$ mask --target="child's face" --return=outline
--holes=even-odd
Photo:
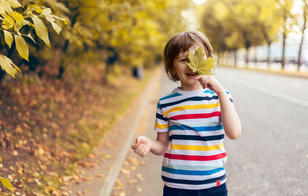
[[[176,73],[180,79],[181,83],[181,86],[182,90],[190,91],[195,90],[202,88],[199,82],[196,80],[195,79],[198,75],[198,73],[197,72],[193,72],[192,69],[189,68],[186,62],[187,62],[189,52],[192,52],[194,55],[195,50],[201,46],[197,44],[193,44],[189,49],[189,51],[187,51],[181,52],[173,62],[173,63],[175,70]]]

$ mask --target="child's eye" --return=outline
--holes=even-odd
[[[185,62],[189,59],[184,58],[186,59],[179,60],[182,62]]]

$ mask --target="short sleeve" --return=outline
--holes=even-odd
[[[163,115],[161,107],[159,102],[158,101],[156,115],[155,126],[154,130],[158,132],[168,132],[169,130],[169,121],[167,117],[166,119]]]
[[[231,102],[234,104],[233,99],[229,91],[227,89],[226,92]]]

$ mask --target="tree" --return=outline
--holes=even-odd
[[[298,63],[298,71],[300,71],[301,64],[302,62],[302,57],[301,59],[302,53],[302,48],[304,40],[304,36],[306,28],[307,23],[308,11],[308,4],[307,0],[302,0],[302,1],[304,5],[302,7],[302,22],[301,35],[301,39],[299,47],[298,58],[297,65]]]
[[[255,30],[256,24],[256,20],[257,10],[254,2],[246,0],[233,0],[229,1],[223,0],[218,1],[207,1],[205,11],[202,22],[203,26],[210,37],[215,40],[214,45],[218,43],[217,47],[219,52],[219,53],[223,52],[227,50],[236,50],[241,47],[244,47],[246,50],[245,61],[247,66],[249,60],[248,57],[249,48],[254,45],[263,43],[260,32]],[[236,61],[236,52],[235,54],[235,63]]]
[[[218,59],[218,63],[220,63],[220,60],[222,56],[222,53],[229,47],[233,47],[227,44],[226,40],[229,39],[232,35],[232,31],[230,31],[230,29],[228,17],[228,8],[222,3],[209,0],[205,2],[204,9],[204,13],[202,17],[201,25],[204,30],[204,31],[212,42],[213,48],[217,49]]]
[[[130,0],[124,2],[120,0],[75,0],[77,1],[62,0],[65,6],[72,11],[67,15],[71,20],[69,27],[64,30],[63,35],[66,41],[57,43],[55,47],[62,51],[63,60],[61,60],[59,68],[59,78],[61,78],[66,67],[73,62],[80,63],[90,60],[92,64],[100,64],[105,66],[105,72],[104,79],[106,83],[108,73],[113,70],[113,66],[118,63],[130,67],[153,64],[161,53],[162,46],[168,37],[178,29],[185,30],[183,19],[181,16],[181,10],[189,8],[189,1],[179,0],[166,0],[152,1]],[[91,59],[86,57],[91,55]]]
[[[261,32],[266,43],[268,48],[267,58],[267,62],[268,66],[268,68],[271,62],[271,46],[272,42],[277,40],[278,38],[279,29],[281,22],[282,24],[282,19],[279,15],[279,11],[276,6],[276,2],[272,0],[258,0],[260,1],[256,1],[256,5],[258,12],[256,15],[256,26],[260,31]]]
[[[283,41],[282,54],[281,65],[283,71],[285,67],[285,52],[287,35],[291,30],[293,17],[295,17],[291,14],[291,10],[293,6],[294,0],[276,0],[277,4],[276,4],[280,12],[280,16],[282,17],[282,35]]]
[[[62,20],[65,24],[65,20],[53,14],[50,8],[43,6],[39,6],[34,4],[30,5],[25,8],[16,0],[4,0],[0,2],[0,22],[2,23],[2,27],[0,28],[0,32],[3,32],[4,39],[5,43],[1,42],[0,49],[2,54],[0,54],[0,64],[2,69],[15,78],[16,73],[21,70],[12,62],[11,58],[16,47],[19,56],[28,61],[29,61],[29,46],[26,41],[30,39],[33,43],[37,43],[36,39],[34,39],[37,37],[45,43],[49,47],[51,47],[49,39],[48,30],[45,24],[42,19],[44,19],[49,22],[55,31],[59,34],[62,29],[56,22],[56,20]],[[4,75],[4,72],[1,72],[0,82]],[[33,29],[33,32],[29,32],[29,29]],[[33,38],[32,34],[34,34],[35,38]]]

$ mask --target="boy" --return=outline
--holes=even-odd
[[[200,75],[189,68],[187,64],[189,51],[193,53],[197,48],[202,47],[206,54],[205,58],[212,57],[213,53],[212,48],[208,39],[205,35],[197,31],[188,31],[179,33],[172,37],[166,45],[164,51],[164,63],[166,72],[169,78],[173,81],[180,81],[181,86],[177,88],[170,94],[161,98],[157,104],[157,108],[155,128],[157,132],[157,138],[154,142],[149,137],[139,136],[132,147],[136,153],[143,157],[150,151],[156,155],[164,155],[162,170],[162,178],[165,184],[164,189],[164,196],[195,195],[217,195],[222,196],[227,195],[226,178],[224,167],[227,157],[223,144],[223,140],[225,133],[229,139],[237,139],[241,133],[241,123],[233,104],[231,96],[213,75]]]

